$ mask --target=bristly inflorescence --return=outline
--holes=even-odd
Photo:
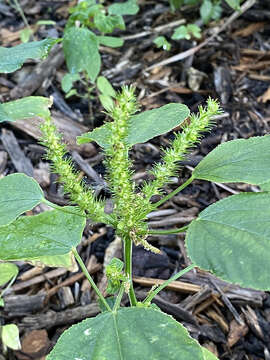
[[[114,215],[117,220],[117,232],[124,238],[129,238],[133,239],[135,243],[144,243],[144,238],[147,231],[147,227],[145,223],[138,220],[138,211],[136,198],[139,195],[135,193],[135,186],[132,180],[131,162],[128,153],[130,146],[127,142],[128,132],[130,124],[130,117],[138,110],[138,106],[134,92],[134,88],[123,87],[122,92],[116,96],[116,105],[109,114],[114,121],[110,124],[110,138],[108,139],[109,147],[105,149],[106,158],[106,163],[108,171],[107,177],[114,201]]]
[[[161,162],[155,165],[151,172],[151,174],[156,178],[152,181],[145,183],[141,191],[145,201],[142,207],[142,214],[146,215],[148,213],[153,210],[153,206],[150,201],[150,200],[153,195],[159,195],[162,193],[162,189],[169,181],[171,177],[176,175],[176,172],[179,168],[179,161],[181,161],[194,145],[199,142],[202,136],[202,133],[210,129],[213,124],[213,117],[221,112],[218,102],[210,98],[207,100],[207,107],[199,106],[199,114],[191,114],[190,118],[185,123],[182,128],[182,132],[178,133],[175,133],[175,137],[171,144],[171,146],[164,150],[164,154]]]
[[[42,144],[47,147],[47,157],[52,163],[51,167],[53,171],[59,175],[59,182],[63,183],[65,193],[68,193],[72,202],[78,205],[80,209],[88,215],[90,219],[96,222],[106,222],[106,215],[104,212],[104,204],[96,199],[94,195],[94,191],[85,187],[79,178],[77,172],[74,168],[70,159],[66,158],[65,156],[67,152],[65,144],[62,141],[62,137],[58,132],[54,124],[52,123],[51,118],[48,117],[41,126],[42,138]]]

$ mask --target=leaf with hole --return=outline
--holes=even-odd
[[[128,145],[132,146],[138,143],[143,143],[155,137],[170,131],[179,125],[187,119],[190,113],[188,107],[182,104],[173,103],[165,105],[159,108],[143,112],[130,118],[129,134],[127,138]],[[106,123],[106,124],[89,132],[82,135],[77,138],[77,143],[82,144],[94,141],[98,143],[101,146],[106,148],[109,145],[107,140],[110,135],[110,123]]]
[[[47,211],[35,216],[27,216],[21,217],[7,226],[0,227],[0,259],[5,260],[32,259],[38,258],[42,256],[49,256],[64,255],[71,251],[72,247],[76,247],[79,243],[81,239],[83,230],[85,226],[85,218],[81,216],[63,212],[64,211],[74,212],[74,207],[64,207],[62,211],[57,210]]]
[[[50,114],[49,108],[50,108],[52,104],[52,99],[38,96],[31,96],[20,99],[0,104],[0,123],[6,121],[14,121],[32,118],[36,116],[43,118],[47,118]]]
[[[8,282],[14,277],[18,274],[18,268],[15,264],[11,263],[0,263],[0,286],[2,286],[6,284]]]
[[[53,45],[60,41],[57,39],[45,39],[41,41],[30,42],[18,45],[10,48],[0,47],[0,73],[9,73],[13,72],[22,67],[23,63],[28,59],[43,59],[47,57]]]
[[[27,211],[32,209],[43,201],[44,195],[42,190],[37,182],[32,178],[20,173],[15,173],[17,174],[12,174],[5,177],[0,180],[0,226],[7,225],[16,219],[20,215]]]
[[[259,137],[254,137],[247,139],[241,139],[229,141],[218,146],[205,157],[197,166],[193,172],[194,178],[223,183],[230,182],[243,182],[256,185],[262,184],[270,179],[270,159],[269,155],[270,141],[270,135]]]
[[[72,360],[76,359],[87,360],[136,360],[140,359],[155,360],[162,360],[166,359],[175,360],[202,360],[207,359],[204,355],[203,351],[198,342],[191,338],[185,328],[171,317],[159,311],[149,308],[136,308],[134,307],[121,309],[115,313],[111,312],[106,312],[101,314],[94,318],[89,318],[78,324],[73,326],[62,335],[54,348],[47,358],[47,360]],[[167,336],[163,336],[165,332]]]
[[[269,279],[270,267],[270,229],[269,225],[270,211],[270,193],[243,193],[238,195],[234,195],[230,197],[217,202],[200,213],[199,217],[190,224],[187,233],[186,244],[189,256],[194,263],[200,268],[211,272],[226,281],[238,284],[245,287],[250,287],[261,290],[270,290],[270,283]]]

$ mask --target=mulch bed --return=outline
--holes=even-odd
[[[167,1],[151,1],[141,0],[139,15],[126,17],[127,30],[114,33],[127,39],[121,49],[101,48],[103,66],[102,72],[118,90],[123,84],[135,84],[142,109],[152,109],[171,102],[186,103],[194,112],[209,96],[220,99],[224,114],[218,117],[216,126],[182,164],[182,170],[179,178],[174,178],[166,190],[170,191],[178,186],[189,176],[190,172],[209,151],[222,142],[238,138],[269,134],[270,118],[270,5],[268,0],[259,1],[212,38],[213,32],[221,29],[233,11],[224,5],[223,19],[204,28],[202,42],[206,41],[205,45],[180,61],[172,62],[169,58],[198,46],[194,41],[173,41],[170,53],[157,49],[152,42],[157,35],[153,30],[162,26],[162,34],[168,37],[172,34],[172,27],[164,26],[183,19],[190,24],[199,18],[199,13],[187,6],[181,12],[171,13]],[[228,284],[198,269],[188,273],[157,296],[155,303],[163,310],[185,325],[191,334],[221,359],[254,360],[270,359],[270,294]],[[95,316],[99,311],[95,295],[80,271],[71,272],[62,268],[55,269],[34,267],[19,261],[20,275],[5,297],[6,306],[0,313],[0,324],[15,323],[19,325],[23,347],[21,351],[0,355],[0,359],[44,359],[62,332],[72,324],[88,317]],[[38,95],[54,97],[53,117],[68,144],[72,159],[88,183],[95,187],[98,193],[110,200],[110,195],[100,175],[104,175],[103,155],[95,143],[76,146],[76,136],[102,124],[105,118],[100,104],[95,97],[91,103],[92,118],[89,114],[89,103],[74,96],[66,100],[61,89],[61,78],[67,72],[61,47],[57,45],[47,59],[40,63],[30,61],[20,70],[13,74],[0,76],[0,101],[6,101],[23,96]],[[57,175],[50,173],[48,164],[44,158],[45,150],[38,142],[40,120],[32,119],[11,124],[1,123],[0,161],[0,177],[19,171],[34,177],[40,184],[49,200],[60,205],[68,205],[68,199],[63,195],[62,186],[56,183]],[[255,186],[240,184],[220,184],[198,181],[194,181],[190,186],[149,216],[149,226],[157,230],[187,225],[202,210],[210,204],[229,195],[244,191],[258,191]],[[162,250],[160,255],[153,254],[135,246],[133,259],[135,288],[139,299],[143,298],[152,285],[167,278],[189,264],[184,245],[184,234],[174,235],[153,236],[149,239]],[[103,269],[113,256],[121,257],[121,241],[115,236],[112,229],[101,224],[86,227],[82,242],[78,249],[87,266],[102,290],[107,287]],[[21,4],[31,26],[41,19],[48,19],[56,21],[55,27],[40,27],[35,34],[36,39],[52,36],[61,36],[68,14],[69,1],[35,1],[21,0]],[[148,177],[147,172],[161,156],[160,148],[167,145],[173,134],[165,134],[145,144],[135,145],[131,155],[134,163],[134,180],[139,184]],[[13,46],[19,44],[20,31],[24,25],[19,15],[5,2],[0,2],[0,42],[2,46]],[[26,215],[34,214],[46,210],[46,205],[40,205]],[[165,61],[165,65],[155,65]]]

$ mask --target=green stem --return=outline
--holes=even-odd
[[[4,295],[13,284],[15,280],[17,277],[17,275],[15,275],[11,280],[7,286],[0,294],[0,298],[4,296]]]
[[[72,253],[73,253],[77,261],[80,266],[82,271],[91,285],[93,289],[94,289],[100,300],[108,311],[112,311],[110,307],[100,291],[96,285],[94,281],[88,271],[86,267],[76,249],[76,248],[73,247],[72,249]]]
[[[192,175],[189,179],[180,186],[170,193],[164,197],[159,201],[153,204],[154,209],[158,207],[165,202],[170,199],[179,192],[181,191],[191,183],[194,179],[194,178]]]
[[[130,284],[129,295],[130,303],[132,306],[136,306],[137,302],[136,296],[134,291],[132,279],[132,242],[129,238],[124,240],[124,249],[125,269],[125,273],[127,277]]]
[[[160,235],[175,234],[183,232],[187,230],[189,226],[190,225],[187,225],[178,229],[164,230],[152,230],[150,229],[148,233],[150,235]]]
[[[113,312],[116,312],[117,310],[120,306],[121,301],[124,294],[125,289],[125,285],[126,284],[122,283],[120,290],[118,294],[115,302],[113,308]]]
[[[162,290],[171,283],[171,282],[176,280],[183,275],[194,268],[195,268],[196,264],[192,264],[190,265],[176,274],[154,290],[150,292],[143,302],[144,303],[150,303],[155,296]]]
[[[88,218],[87,216],[82,214],[78,212],[75,212],[67,210],[66,209],[65,207],[57,205],[53,203],[52,203],[46,199],[45,198],[41,201],[45,204],[46,204],[51,207],[55,209],[63,212],[66,213],[73,215],[75,215],[89,219]]]

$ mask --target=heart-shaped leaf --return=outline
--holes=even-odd
[[[0,227],[0,260],[34,259],[42,256],[61,255],[69,253],[73,247],[77,246],[81,239],[83,230],[85,226],[85,218],[81,216],[56,210],[47,211],[35,216],[27,216],[21,217],[7,226]],[[64,207],[63,210],[67,211],[74,212],[74,207]]]
[[[270,283],[269,279],[270,267],[270,229],[269,225],[270,213],[270,193],[245,193],[237,195],[231,196],[215,203],[200,213],[199,217],[189,225],[186,242],[188,254],[194,263],[202,269],[211,271],[217,276],[227,281],[238,284],[245,287],[250,287],[261,290],[270,290]]]
[[[0,286],[4,285],[5,284],[18,274],[18,268],[15,264],[11,263],[0,263]]]
[[[269,154],[270,142],[270,135],[259,137],[254,137],[247,139],[239,139],[223,143],[210,152],[198,165],[195,169],[193,173],[194,178],[223,183],[230,182],[246,182],[246,183],[258,185],[267,181],[270,180],[270,158]]]
[[[172,103],[163,106],[159,108],[143,112],[137,115],[132,116],[130,119],[129,133],[127,139],[128,144],[132,146],[138,143],[143,143],[155,137],[170,131],[179,125],[189,116],[190,112],[187,106],[182,104]],[[104,148],[108,147],[108,142],[107,140],[110,136],[110,123],[107,123],[102,126],[82,135],[77,138],[77,143],[82,144],[94,141]]]
[[[52,352],[48,355],[47,360],[113,360],[136,360],[140,359],[155,360],[162,360],[166,359],[175,360],[206,360],[205,354],[199,344],[193,339],[189,335],[185,328],[171,317],[165,314],[160,311],[149,308],[136,308],[135,307],[121,309],[117,312],[106,312],[101,314],[94,318],[89,318],[78,324],[73,326],[62,335]]]
[[[47,57],[53,45],[59,41],[58,39],[54,39],[48,38],[50,39],[45,39],[41,41],[37,41],[21,44],[14,47],[7,48],[3,47],[0,47],[0,73],[8,73],[13,72],[22,67],[23,63],[28,59],[43,59]]]
[[[43,201],[44,197],[43,192],[38,183],[32,178],[20,173],[16,173],[5,177],[0,180],[0,226],[6,225],[13,221],[20,215],[27,211],[32,209]]]
[[[21,99],[0,104],[0,123],[4,121],[13,121],[31,118],[35,116],[40,116],[38,117],[45,118],[51,115],[49,109],[51,107],[52,103],[51,99],[43,97],[35,96],[26,97]]]

